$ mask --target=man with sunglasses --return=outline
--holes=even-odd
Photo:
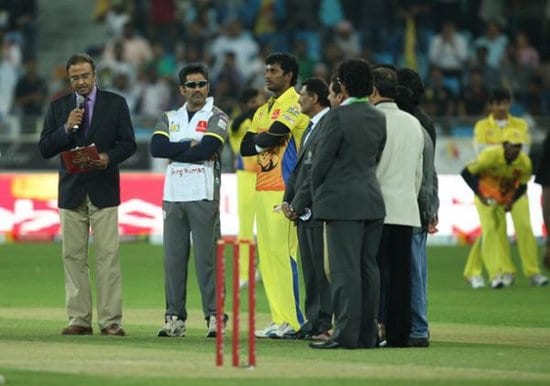
[[[103,335],[123,336],[126,332],[122,328],[122,295],[121,272],[119,258],[118,207],[120,203],[119,164],[135,153],[136,145],[128,107],[124,98],[116,94],[98,89],[96,85],[95,63],[87,54],[75,54],[68,59],[66,67],[73,92],[51,102],[45,120],[39,143],[40,154],[45,158],[50,158],[70,149],[95,144],[99,153],[99,159],[92,161],[89,166],[91,170],[80,173],[70,174],[62,161],[59,165],[59,191],[58,204],[60,211],[62,239],[62,249],[65,277],[66,303],[69,325],[61,331],[63,335],[92,335],[92,300],[88,261],[88,244],[90,227],[92,231],[96,257],[97,311],[99,326]]]
[[[158,337],[180,337],[185,335],[187,314],[186,305],[188,266],[190,256],[191,238],[194,249],[195,262],[202,301],[202,307],[207,326],[207,337],[216,337],[215,257],[216,243],[220,235],[219,201],[221,174],[221,152],[227,136],[228,116],[214,104],[214,97],[208,97],[209,87],[207,68],[200,63],[186,65],[179,73],[179,90],[186,100],[185,104],[179,109],[164,113],[157,123],[151,142],[151,153],[153,157],[165,158],[169,160],[165,177],[163,198],[164,230],[163,234],[166,302],[165,323],[158,333]]]

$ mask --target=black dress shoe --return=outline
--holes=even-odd
[[[312,340],[312,334],[311,332],[306,330],[300,329],[296,334],[296,339],[301,340]]]
[[[313,342],[309,343],[309,347],[316,349],[337,349],[341,347],[343,347],[337,341],[328,339],[330,340],[318,342]]]

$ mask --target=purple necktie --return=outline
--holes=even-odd
[[[87,138],[89,133],[89,111],[90,99],[86,96],[85,99],[83,106],[84,108],[84,112],[82,120],[82,129],[83,135],[86,139]]]

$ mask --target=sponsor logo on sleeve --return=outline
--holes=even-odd
[[[207,125],[208,127],[207,121],[203,120],[202,120],[198,122],[196,127],[195,130],[195,131],[200,132],[206,132],[207,130]]]
[[[272,121],[273,120],[276,120],[279,116],[281,112],[280,109],[275,109],[277,110],[274,110],[271,116]]]

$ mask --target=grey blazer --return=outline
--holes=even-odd
[[[359,102],[340,106],[331,110],[324,118],[323,131],[319,130],[319,136],[317,146],[312,160],[311,181],[313,196],[313,210],[318,220],[373,220],[386,217],[385,207],[379,183],[376,177],[376,167],[386,142],[386,121],[384,115],[367,103]]]

